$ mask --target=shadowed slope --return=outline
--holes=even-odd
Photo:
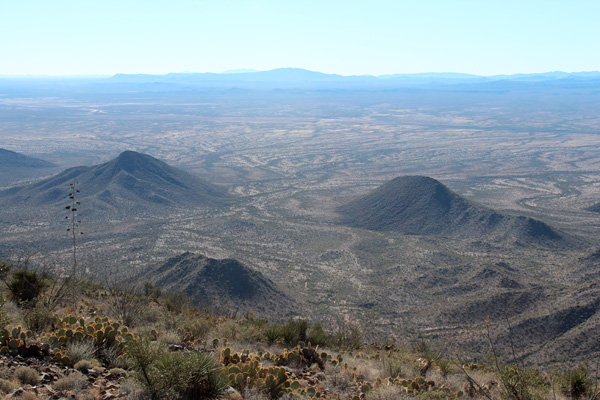
[[[259,272],[248,267],[234,259],[215,259],[187,252],[172,258],[159,266],[149,270],[144,271],[143,278],[167,290],[184,292],[197,303],[215,306],[228,311],[232,309],[252,310],[267,315],[286,315],[293,307],[293,302],[276,287],[274,283]]]
[[[31,157],[11,151],[4,149],[0,149],[0,167],[5,168],[48,168],[55,167],[55,164],[47,161],[36,158]]]
[[[343,224],[373,230],[394,231],[406,234],[451,236],[465,238],[475,238],[480,235],[488,235],[511,236],[519,240],[556,241],[561,239],[561,235],[543,222],[526,217],[507,216],[471,202],[455,193],[435,179],[422,176],[397,177],[364,196],[338,208]]]
[[[597,203],[587,208],[586,209],[586,210],[594,212],[600,213],[600,203]]]

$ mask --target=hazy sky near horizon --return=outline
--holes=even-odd
[[[560,70],[569,72],[600,70],[600,31],[597,27],[600,14],[600,1],[596,0],[501,0],[423,0],[419,1],[389,0],[354,1],[350,0],[251,0],[195,0],[118,0],[53,0],[2,0],[0,11],[0,75],[110,75],[116,73],[218,72],[242,68],[266,70],[282,67],[294,67],[344,75],[434,72],[461,72],[485,75],[555,71]]]

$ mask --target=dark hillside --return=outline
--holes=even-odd
[[[294,307],[293,301],[280,291],[275,284],[261,273],[248,267],[234,259],[215,259],[206,257],[202,255],[187,252],[172,258],[154,268],[144,271],[143,278],[169,291],[180,291],[185,293],[193,300],[199,304],[210,305],[227,310],[248,310],[267,315],[287,315]]]
[[[0,168],[49,168],[57,166],[50,162],[36,158],[28,156],[4,149],[0,149]]]
[[[594,212],[600,213],[600,203],[597,203],[587,208],[587,210]]]
[[[508,238],[523,242],[557,242],[562,239],[562,235],[543,222],[526,217],[508,216],[476,204],[460,196],[435,179],[422,176],[402,176],[388,182],[364,196],[338,208],[343,223],[347,225],[372,230],[401,232],[405,234],[449,236],[463,238],[476,238],[482,235],[488,235],[504,239]]]

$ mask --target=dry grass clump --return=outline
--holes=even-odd
[[[119,389],[119,394],[126,400],[145,400],[149,398],[150,394],[136,381],[129,379],[121,383]]]
[[[159,336],[159,340],[164,344],[169,345],[178,345],[182,343],[182,339],[181,334],[176,331],[172,330],[168,330],[164,332],[161,332]]]
[[[101,357],[105,362],[105,365],[109,368],[127,368],[127,359],[123,357],[120,357],[121,353],[116,347],[106,347],[102,348],[100,353]]]
[[[392,400],[403,399],[405,398],[400,388],[396,386],[383,386],[369,392],[367,399],[370,400]]]
[[[391,377],[392,378],[402,378],[411,379],[419,375],[418,369],[415,364],[416,356],[408,351],[397,351],[393,352],[383,353],[380,358],[382,364],[378,367],[381,369],[380,376],[383,378]]]
[[[84,389],[87,385],[87,381],[84,376],[84,375],[77,371],[72,373],[65,377],[59,379],[53,384],[54,389],[61,391],[75,390],[79,390]]]
[[[34,369],[30,367],[23,366],[16,369],[15,374],[15,378],[22,384],[28,384],[33,386],[37,385],[40,381],[40,377],[38,372]]]
[[[95,364],[90,361],[84,359],[79,361],[74,365],[74,369],[76,369],[76,370],[84,373],[88,370],[93,369],[99,364]]]
[[[36,393],[28,392],[24,392],[20,397],[21,400],[40,400],[42,399],[35,394]]]
[[[76,341],[70,342],[67,346],[67,352],[72,362],[76,363],[81,360],[89,360],[95,358],[96,350],[95,346],[91,342],[87,341]]]
[[[0,379],[0,392],[7,393],[9,393],[15,390],[18,386],[18,384],[12,381],[5,379]]]
[[[108,377],[107,378],[112,380],[112,379],[116,380],[118,379],[127,377],[128,375],[127,371],[123,369],[119,368],[113,368],[108,371],[109,373]]]
[[[326,378],[325,385],[333,391],[339,392],[343,397],[347,397],[351,395],[351,389],[354,384],[352,373],[346,369],[338,366],[334,367],[330,365],[327,365],[325,370]]]

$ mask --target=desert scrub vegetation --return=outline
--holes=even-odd
[[[418,342],[411,346],[365,344],[360,329],[349,327],[327,330],[320,324],[297,318],[277,321],[255,318],[250,312],[240,316],[223,315],[195,306],[182,296],[162,292],[148,285],[135,292],[136,316],[128,326],[120,314],[114,312],[114,291],[102,285],[80,279],[69,283],[76,296],[56,302],[53,307],[42,307],[44,298],[57,279],[48,275],[35,303],[22,303],[6,284],[0,291],[0,359],[33,359],[45,365],[69,369],[51,384],[52,389],[63,394],[77,393],[83,398],[101,397],[89,380],[98,375],[120,388],[116,398],[131,399],[311,399],[316,398],[333,400],[384,399],[447,399],[470,398],[507,399],[591,399],[598,394],[594,378],[586,366],[552,374],[533,368],[491,363],[487,365],[468,363],[448,356],[446,351],[425,342]],[[11,393],[26,382],[38,384],[45,376],[38,367],[0,372],[0,392]],[[4,278],[9,283],[17,271],[10,270]],[[40,391],[38,398],[51,398]]]

